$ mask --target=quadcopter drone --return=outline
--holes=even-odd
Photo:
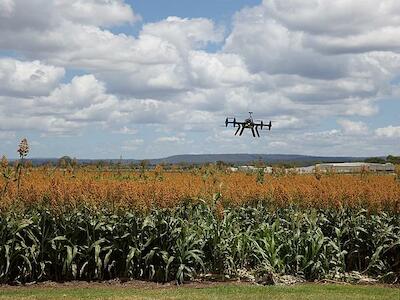
[[[253,137],[260,136],[258,129],[262,130],[264,128],[268,128],[268,130],[271,130],[272,124],[272,120],[271,122],[270,120],[268,124],[264,124],[262,120],[261,121],[257,120],[261,123],[258,123],[254,121],[252,116],[253,112],[249,112],[250,116],[242,122],[238,122],[235,117],[231,118],[226,118],[225,123],[225,124],[227,128],[229,124],[233,124],[233,127],[239,126],[235,133],[236,136],[239,132],[239,136],[241,136],[242,135],[245,128],[251,129],[253,136]]]

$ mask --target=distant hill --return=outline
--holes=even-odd
[[[177,155],[159,159],[149,160],[151,164],[165,163],[169,164],[186,163],[196,164],[211,163],[222,161],[226,163],[243,164],[258,161],[263,161],[267,163],[298,163],[302,164],[306,163],[325,162],[348,162],[362,160],[366,158],[360,157],[336,157],[314,156],[283,154],[201,154],[197,155]]]
[[[195,164],[214,163],[218,161],[222,161],[226,163],[235,164],[244,164],[258,161],[262,161],[268,164],[285,163],[294,163],[298,165],[308,165],[320,162],[342,162],[363,161],[366,157],[340,157],[318,156],[313,156],[289,154],[187,154],[183,155],[177,155],[156,159],[148,159],[149,163],[152,165],[163,163],[168,164],[176,164],[180,163]],[[38,165],[50,162],[50,163],[55,164],[58,162],[58,158],[35,158],[30,159],[34,165]],[[88,164],[103,161],[116,163],[120,161],[119,159],[78,159],[78,162],[82,164]],[[143,160],[131,159],[121,159],[122,164],[139,163]]]

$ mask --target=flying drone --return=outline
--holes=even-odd
[[[253,112],[249,112],[250,117],[246,119],[242,122],[238,121],[237,122],[235,117],[231,118],[226,118],[225,123],[225,124],[227,128],[229,124],[233,124],[234,129],[236,126],[238,127],[235,133],[236,136],[239,132],[239,136],[243,135],[244,128],[251,129],[253,136],[253,137],[260,136],[259,131],[259,127],[260,129],[261,130],[266,129],[271,130],[272,125],[272,121],[268,121],[270,122],[267,124],[263,124],[265,123],[261,120],[256,120],[260,122],[258,123],[254,121],[252,116]]]

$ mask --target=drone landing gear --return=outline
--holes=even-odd
[[[237,131],[236,129],[235,135],[237,135],[237,134],[239,131],[241,127],[239,124]]]
[[[244,124],[243,126],[242,124],[241,130],[239,135],[242,136],[243,132],[245,128]]]

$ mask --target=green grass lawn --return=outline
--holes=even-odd
[[[230,284],[202,288],[190,287],[148,288],[115,286],[61,287],[12,287],[0,288],[0,299],[187,299],[191,300],[202,299],[279,299],[283,300],[290,299],[294,299],[298,300],[305,299],[339,300],[344,299],[377,299],[400,300],[400,288],[396,288],[377,286],[366,286],[322,284],[308,284],[293,286],[267,286],[235,285]]]

